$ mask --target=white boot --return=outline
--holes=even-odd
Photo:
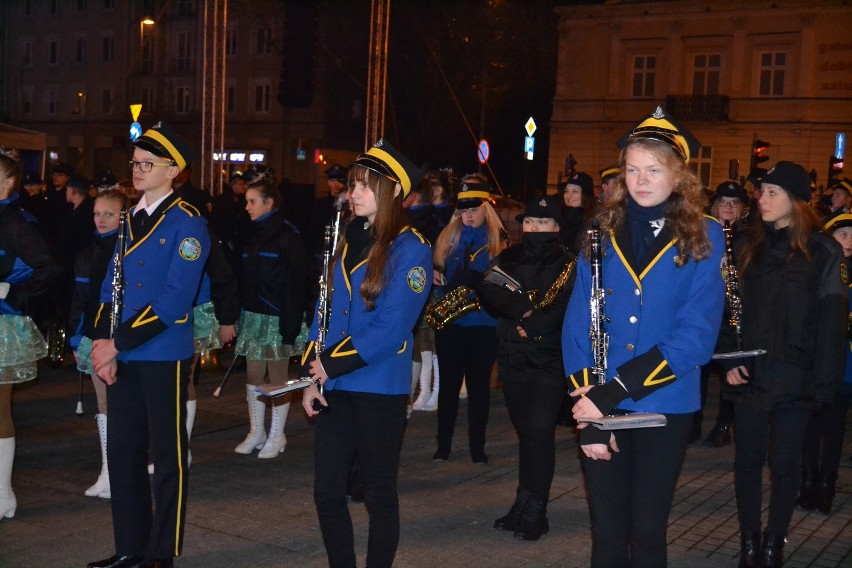
[[[420,384],[420,393],[413,405],[413,410],[423,410],[425,403],[429,400],[431,393],[432,371],[432,351],[421,352],[422,366],[419,378]]]
[[[251,454],[253,450],[262,448],[267,439],[264,423],[266,405],[266,401],[260,398],[256,391],[255,393],[256,385],[246,385],[246,390],[248,409],[250,424],[250,430],[244,441],[237,446],[234,451],[237,453],[246,455]]]
[[[197,404],[197,400],[188,400],[186,404],[186,410],[187,416],[186,420],[187,440],[188,447],[187,450],[187,465],[191,467],[192,459],[191,449],[189,447],[189,442],[191,438],[193,428],[196,414]]]
[[[269,436],[258,454],[258,458],[265,459],[274,458],[284,451],[287,441],[284,433],[284,429],[289,411],[290,402],[272,407],[272,418],[269,432]]]
[[[102,469],[94,485],[93,485],[85,491],[85,495],[91,497],[97,497],[107,499],[111,498],[110,484],[107,460],[107,416],[104,414],[97,414],[96,417],[100,442],[102,461]]]
[[[423,406],[422,410],[427,411],[433,411],[437,410],[440,384],[439,377],[439,364],[437,354],[432,353],[432,371],[434,382],[433,382],[431,394],[429,398]]]
[[[461,385],[459,395],[459,399],[463,400],[467,398],[468,396],[466,385],[466,377],[463,377],[463,381]]]
[[[9,438],[0,438],[0,519],[5,518],[13,518],[16,510],[16,499],[11,487],[11,477],[14,460],[15,450],[15,437]]]

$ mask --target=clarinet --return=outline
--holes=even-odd
[[[597,380],[597,384],[602,385],[606,383],[607,356],[609,340],[609,336],[604,329],[604,325],[608,320],[604,313],[605,299],[605,292],[602,285],[602,261],[601,230],[599,224],[595,221],[589,230],[591,275],[590,312],[591,318],[589,337],[590,336],[593,357],[592,374]]]
[[[124,281],[123,268],[123,262],[125,253],[126,241],[125,231],[127,219],[127,211],[123,208],[119,215],[119,219],[116,249],[113,259],[112,302],[110,317],[110,328],[109,337],[114,338],[115,332],[121,322],[121,315],[123,304]]]

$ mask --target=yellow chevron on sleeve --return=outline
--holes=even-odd
[[[104,307],[104,303],[101,303],[96,314],[95,318],[95,322],[94,324],[96,328],[97,326]]]
[[[314,341],[310,341],[307,345],[305,350],[301,358],[301,365],[305,365],[308,357],[312,350],[313,350],[315,342]]]
[[[351,349],[348,351],[342,351],[343,346],[351,342],[352,337],[348,336],[335,347],[332,352],[330,356],[333,358],[350,356],[358,353],[356,349]]]
[[[655,378],[668,364],[667,360],[663,360],[651,374],[644,380],[643,386],[648,387],[655,385],[674,379],[676,375],[672,374],[661,378]]]
[[[188,320],[188,312],[183,318],[176,320],[175,319],[175,323],[186,323]]]
[[[397,354],[401,354],[402,353],[406,350],[407,344],[407,339],[402,345],[401,349],[397,352]]]
[[[150,317],[145,318],[150,311],[151,313],[151,305],[145,307],[145,309],[135,320],[131,326],[131,328],[136,328],[155,321],[160,318],[155,314]]]

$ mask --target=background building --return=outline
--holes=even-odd
[[[772,144],[763,153],[771,158],[760,166],[768,167],[778,160],[794,161],[816,171],[818,184],[825,184],[837,133],[852,134],[852,8],[845,0],[755,0],[748,2],[731,0],[657,2],[621,1],[600,5],[556,8],[560,19],[557,81],[551,125],[548,185],[553,188],[564,174],[569,154],[577,160],[576,169],[593,173],[618,159],[617,141],[634,123],[660,105],[687,126],[703,145],[693,163],[705,187],[713,188],[729,177],[729,160],[739,160],[739,177],[748,175],[755,139]]]

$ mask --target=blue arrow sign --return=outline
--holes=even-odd
[[[845,144],[845,133],[837,133],[836,138],[835,154],[835,158],[841,160],[844,158]]]

